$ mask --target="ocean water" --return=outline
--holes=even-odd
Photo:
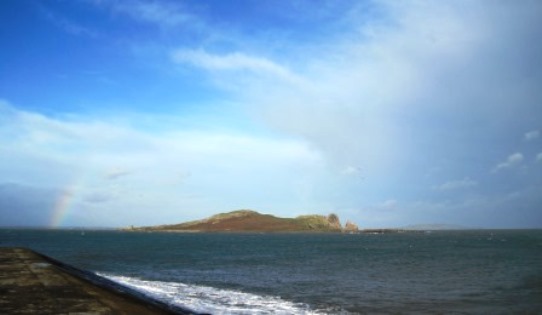
[[[431,314],[439,313],[482,314],[542,314],[542,230],[497,230],[414,232],[378,235],[302,234],[190,234],[121,232],[117,231],[43,230],[1,229],[0,234],[0,246],[21,246],[28,247],[78,267],[89,270],[169,303],[212,314]]]

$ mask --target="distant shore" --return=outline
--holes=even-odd
[[[309,230],[297,231],[255,231],[233,230],[210,231],[198,230],[179,230],[137,228],[122,228],[118,231],[129,232],[158,233],[176,233],[185,234],[224,233],[254,234],[385,234],[408,233],[414,233],[425,232],[421,230],[416,230],[398,229],[390,228],[382,229],[378,228],[374,229],[361,229],[357,231],[313,231]]]

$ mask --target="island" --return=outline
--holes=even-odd
[[[284,218],[278,217],[268,214],[264,214],[251,210],[237,210],[230,212],[217,214],[204,219],[177,224],[139,227],[131,227],[127,230],[133,231],[170,232],[319,232],[342,233],[358,233],[358,227],[354,222],[347,221],[344,227],[342,226],[339,218],[336,214],[322,215],[304,215],[293,218]]]

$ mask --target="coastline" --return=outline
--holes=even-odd
[[[167,314],[190,315],[204,315],[194,311],[165,303],[151,298],[139,292],[88,271],[80,269],[50,257],[26,248],[14,247],[0,247],[0,289],[3,293],[0,299],[0,312],[5,314],[12,313],[67,313],[90,312],[94,314]]]

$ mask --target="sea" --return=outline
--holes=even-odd
[[[164,302],[203,313],[218,314],[542,314],[542,230],[501,230],[429,231],[381,234],[303,234],[165,233],[126,232],[110,230],[52,230],[0,229],[0,246],[27,247],[64,262],[89,271],[135,289]]]

